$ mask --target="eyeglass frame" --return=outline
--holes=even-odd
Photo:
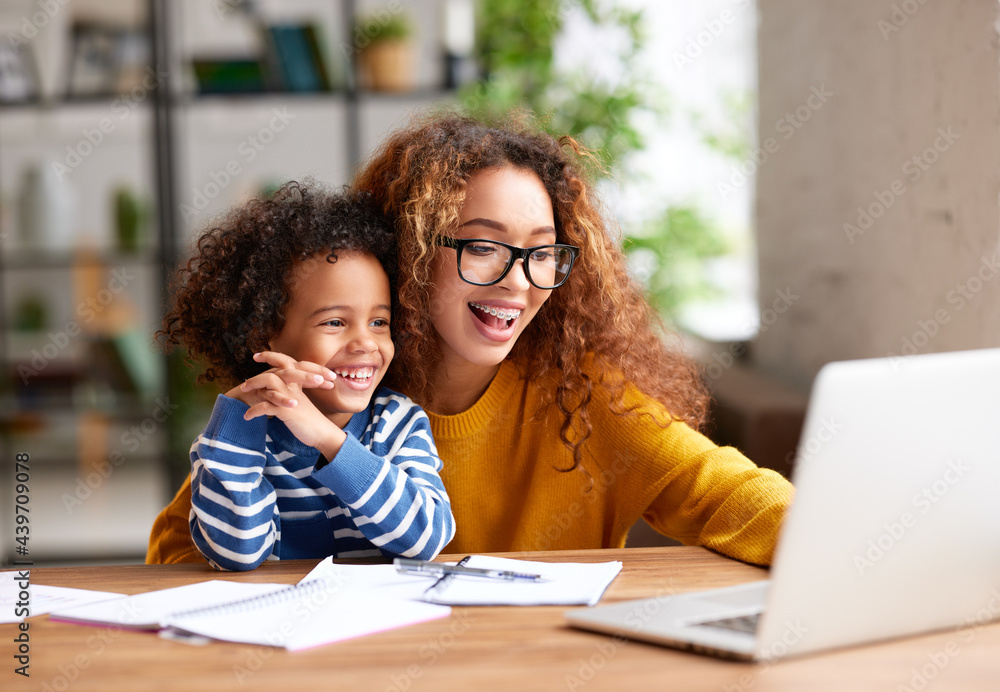
[[[490,286],[499,283],[507,276],[517,260],[521,259],[523,264],[525,276],[531,285],[541,290],[552,290],[561,286],[566,282],[580,251],[579,247],[567,244],[553,243],[526,248],[522,248],[492,239],[480,238],[461,239],[442,235],[437,238],[437,245],[454,249],[456,250],[456,267],[460,279],[472,285],[481,286]],[[510,251],[511,255],[506,267],[497,279],[482,283],[469,280],[463,274],[461,267],[461,258],[462,252],[466,246],[477,242],[484,242],[502,246]],[[570,254],[569,268],[561,281],[553,286],[546,287],[538,286],[531,277],[528,261],[531,253],[540,249],[553,247],[569,250]]]

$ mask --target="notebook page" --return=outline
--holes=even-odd
[[[448,616],[451,608],[405,599],[387,598],[379,592],[356,588],[347,588],[331,583],[328,588],[310,591],[290,600],[265,601],[255,607],[211,614],[206,616],[190,615],[168,620],[168,624],[186,632],[225,641],[281,647],[295,651]]]
[[[455,575],[439,588],[425,595],[424,601],[453,605],[595,605],[623,566],[620,561],[597,563],[552,563],[476,555],[467,562],[468,567],[497,569],[541,575],[544,581],[512,581]]]
[[[275,591],[289,587],[284,584],[263,584],[232,582],[220,580],[212,580],[113,599],[79,607],[55,610],[50,615],[51,619],[90,624],[114,624],[131,629],[160,629],[162,620],[172,613],[184,609],[205,607]]]
[[[438,576],[428,575],[401,574],[391,565],[336,565],[328,558],[317,565],[303,581],[320,577],[333,580],[347,588],[363,588],[389,597],[411,599],[450,605],[595,605],[623,566],[620,561],[597,563],[553,563],[474,555],[466,564],[471,567],[490,568],[543,575],[546,580],[539,582],[509,581],[455,575],[443,582],[441,587],[428,591],[438,580]]]
[[[0,573],[0,624],[21,622],[27,617],[32,617],[49,613],[55,610],[71,608],[93,603],[124,597],[124,594],[84,589],[50,586],[32,583],[28,588],[30,596],[27,607],[28,613],[24,614],[25,607],[17,605],[24,602],[21,597],[21,590],[16,581],[7,577],[6,574],[17,575],[16,571],[8,573]]]

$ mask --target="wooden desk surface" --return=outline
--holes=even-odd
[[[456,607],[448,618],[295,653],[268,647],[216,642],[202,648],[164,640],[150,634],[53,622],[46,615],[30,619],[30,680],[14,674],[16,625],[0,625],[0,690],[139,692],[147,690],[267,690],[271,692],[322,690],[393,692],[468,690],[658,690],[734,692],[984,691],[1000,690],[1000,625],[940,633],[767,664],[741,664],[571,629],[564,624],[564,607]],[[525,559],[560,561],[601,561],[619,559],[625,565],[601,603],[734,584],[766,577],[766,571],[726,559],[701,548],[670,547],[616,550],[505,554]],[[207,579],[294,584],[314,566],[314,561],[269,562],[250,573],[218,573],[203,565],[94,567],[33,569],[32,583],[133,593],[176,586]]]

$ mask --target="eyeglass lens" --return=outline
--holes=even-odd
[[[512,263],[513,252],[507,247],[486,241],[466,244],[461,252],[460,269],[463,279],[474,283],[487,284],[498,280]],[[555,246],[540,246],[529,254],[525,262],[525,270],[530,281],[539,288],[550,288],[560,285],[566,278],[572,266],[572,252],[566,248]]]

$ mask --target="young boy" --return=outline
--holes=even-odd
[[[366,198],[346,192],[337,196],[289,182],[270,200],[253,200],[237,208],[199,239],[197,253],[181,272],[182,284],[162,329],[169,345],[185,343],[190,353],[210,362],[203,379],[220,380],[232,388],[218,397],[209,422],[191,448],[192,508],[189,525],[195,545],[214,567],[229,570],[250,570],[266,559],[396,555],[428,559],[436,556],[455,534],[449,499],[438,474],[441,467],[425,413],[406,397],[379,386],[395,351],[389,332],[396,247],[391,227]]]

